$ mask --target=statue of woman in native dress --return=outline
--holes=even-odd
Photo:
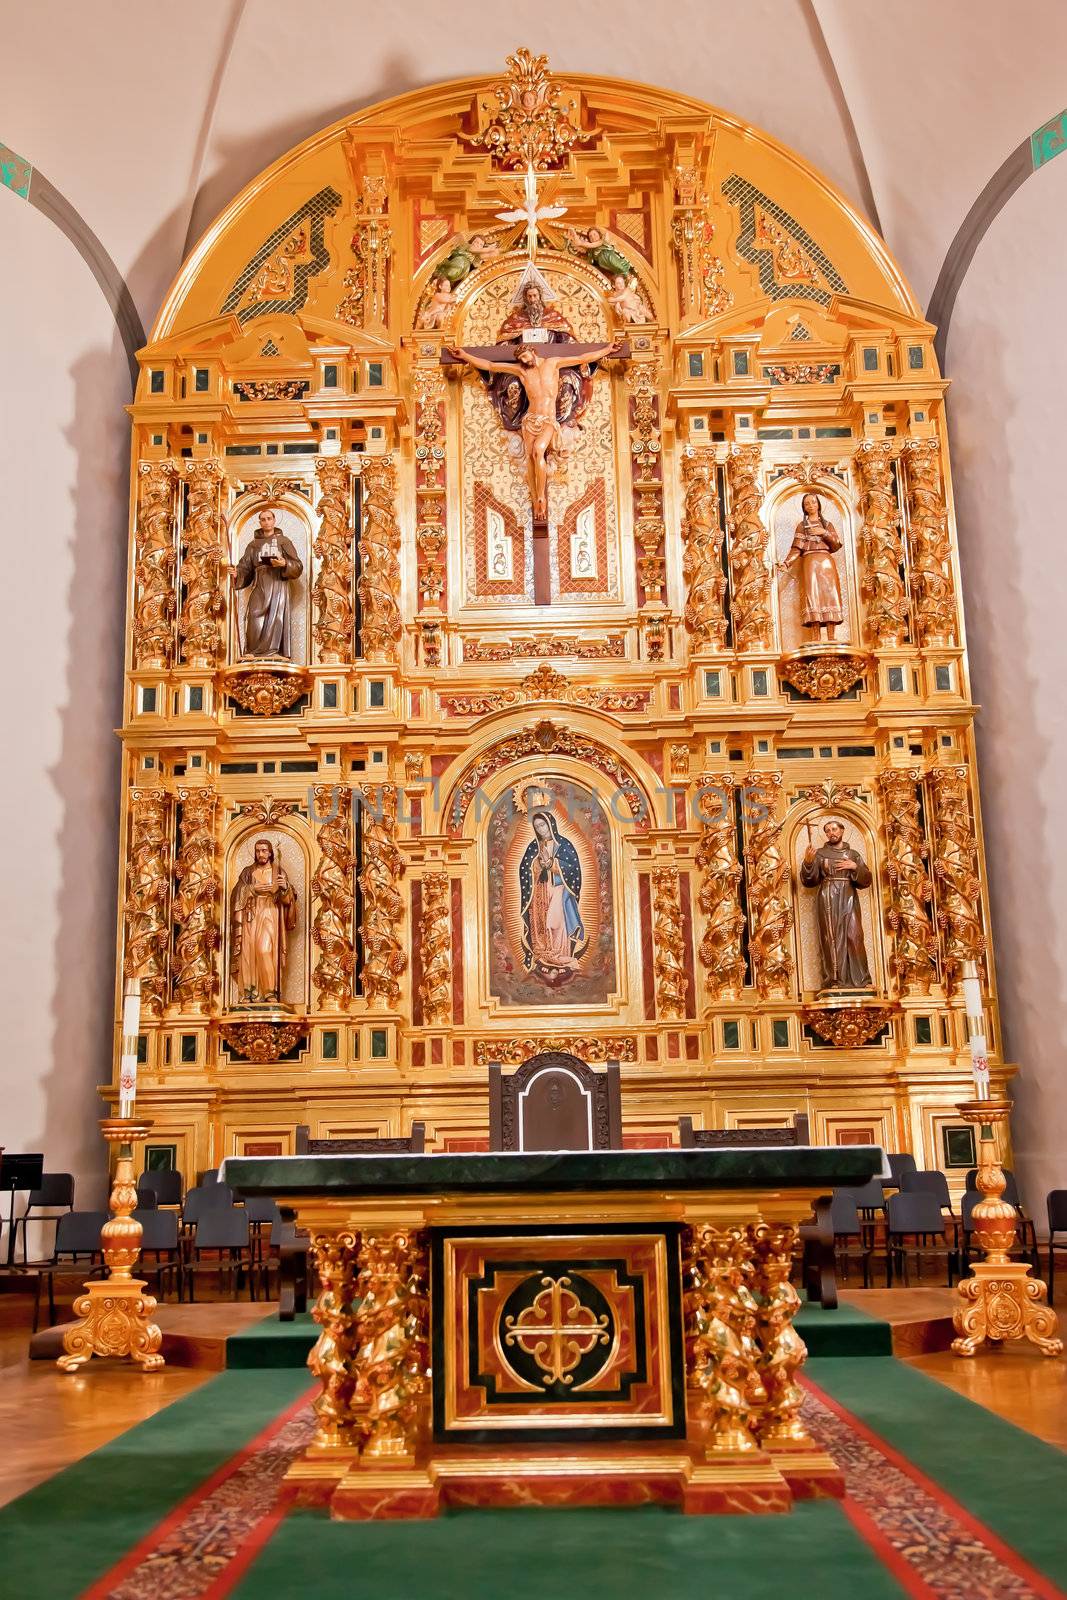
[[[519,870],[523,957],[525,966],[553,988],[568,980],[577,970],[588,943],[580,910],[582,879],[581,866],[574,845],[560,834],[557,822],[549,811],[535,810],[530,820],[534,835],[520,861]]]
[[[841,536],[824,515],[820,496],[810,492],[804,494],[802,501],[803,516],[796,529],[791,547],[784,561],[778,565],[778,572],[786,572],[799,562],[801,572],[802,626],[815,630],[814,639],[825,635],[832,640],[837,626],[844,621],[844,607],[839,576],[834,554],[842,545]]]
[[[870,991],[873,986],[865,945],[858,889],[868,887],[872,881],[870,869],[858,851],[844,843],[844,826],[837,818],[826,821],[823,829],[827,843],[816,850],[810,840],[801,865],[800,876],[803,886],[817,890],[817,914],[824,990]]]
[[[255,842],[253,862],[241,871],[231,894],[231,952],[230,969],[239,1005],[279,1004],[281,999],[287,955],[287,935],[295,928],[297,917],[297,896],[269,838],[260,838]]]

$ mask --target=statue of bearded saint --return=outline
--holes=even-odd
[[[844,827],[838,819],[830,819],[823,826],[826,843],[816,850],[810,840],[801,865],[800,877],[803,886],[817,890],[817,915],[824,991],[870,991],[873,985],[865,947],[859,889],[868,887],[872,880],[870,869],[858,851],[844,843]]]
[[[231,894],[231,974],[236,990],[237,1004],[244,1006],[280,1004],[287,956],[287,935],[295,928],[297,917],[297,896],[269,838],[260,838],[255,842],[253,862],[241,871]]]
[[[276,517],[273,510],[265,509],[259,512],[257,529],[234,570],[234,583],[237,590],[249,589],[243,622],[243,654],[247,657],[279,656],[291,661],[291,584],[303,572],[303,564],[292,542],[276,528]]]

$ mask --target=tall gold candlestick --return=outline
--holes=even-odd
[[[986,1341],[996,1344],[1027,1338],[1047,1356],[1062,1355],[1063,1341],[1056,1336],[1057,1314],[1048,1306],[1046,1285],[1032,1276],[1028,1262],[1010,1260],[1008,1253],[1016,1239],[1016,1208],[1002,1198],[1006,1184],[997,1149],[996,1127],[1006,1122],[1011,1108],[1010,1100],[987,1098],[960,1103],[958,1113],[979,1128],[979,1165],[976,1184],[983,1197],[974,1208],[975,1236],[987,1259],[972,1268],[972,1275],[957,1285],[962,1304],[953,1315],[957,1337],[951,1346],[956,1355],[972,1357]]]
[[[133,1146],[144,1142],[153,1124],[149,1121],[119,1117],[101,1119],[100,1127],[106,1141],[119,1147],[109,1207],[112,1216],[100,1232],[104,1258],[110,1274],[106,1280],[89,1280],[85,1285],[86,1292],[75,1301],[74,1312],[80,1319],[64,1336],[64,1353],[56,1363],[64,1371],[74,1371],[95,1355],[103,1357],[128,1357],[148,1371],[165,1364],[160,1349],[162,1337],[160,1328],[150,1320],[157,1303],[154,1297],[144,1293],[146,1282],[131,1275],[138,1258],[143,1227],[132,1215],[138,1201],[133,1169]]]

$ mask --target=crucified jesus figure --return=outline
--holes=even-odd
[[[521,421],[520,430],[526,462],[535,524],[545,525],[547,521],[547,487],[550,468],[549,453],[562,448],[562,434],[557,415],[561,368],[575,365],[575,355],[540,356],[531,344],[523,344],[518,347],[515,362],[500,362],[483,358],[461,348],[451,353],[477,370],[493,373],[505,373],[517,376],[526,394],[528,408]],[[582,363],[590,363],[608,356],[617,350],[616,344],[582,346]]]

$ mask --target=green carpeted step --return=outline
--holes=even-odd
[[[834,1501],[804,1502],[788,1515],[687,1517],[667,1509],[461,1511],[420,1523],[337,1523],[309,1513],[292,1515],[279,1527],[228,1600],[420,1600],[704,1600],[782,1600],[782,1596],[818,1595],[821,1600],[903,1600],[904,1590],[885,1570]]]
[[[309,1375],[303,1371],[222,1373],[0,1510],[0,1568],[4,1591],[23,1600],[73,1600],[135,1545],[173,1509],[308,1389]],[[92,1373],[78,1379],[57,1375],[57,1384],[92,1383]]]
[[[852,1360],[828,1357],[810,1360],[804,1373],[1062,1589],[1067,1587],[1067,1545],[1061,1520],[1067,1499],[1067,1455],[896,1359]],[[1006,1366],[1019,1356],[1006,1350],[1000,1355]]]
[[[892,1355],[892,1330],[889,1323],[873,1317],[850,1304],[842,1303],[834,1310],[827,1310],[817,1303],[804,1303],[797,1317],[796,1325],[807,1346],[810,1356],[871,1357]]]
[[[275,1312],[238,1334],[228,1337],[226,1343],[226,1370],[237,1370],[305,1367],[308,1355],[318,1336],[319,1329],[309,1313],[299,1314],[291,1321],[280,1321]]]

